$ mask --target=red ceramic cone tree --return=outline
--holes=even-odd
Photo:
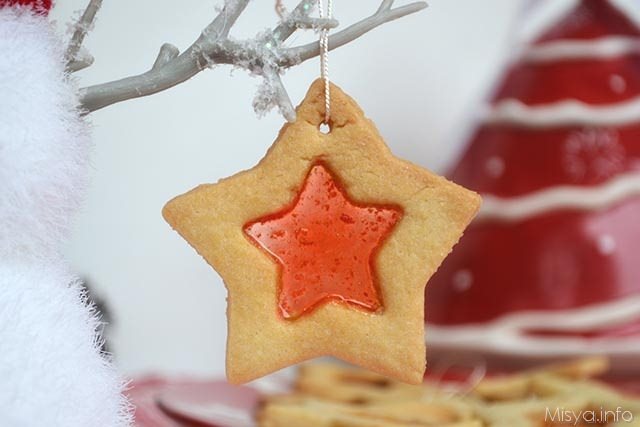
[[[576,355],[594,352],[610,352],[622,365],[640,368],[629,362],[640,354],[640,28],[624,13],[607,0],[584,0],[525,48],[501,80],[480,125],[450,176],[455,182],[482,193],[485,203],[479,216],[427,287],[426,318],[431,325],[429,340],[435,352],[461,348],[510,357]]]

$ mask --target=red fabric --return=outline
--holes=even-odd
[[[51,9],[52,5],[52,0],[0,0],[0,7],[8,7],[16,5],[30,6],[35,12],[45,14]]]

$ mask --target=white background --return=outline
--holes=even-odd
[[[242,71],[221,66],[204,72],[184,84],[154,96],[116,104],[91,115],[95,143],[92,186],[67,252],[74,267],[108,303],[114,322],[110,339],[119,366],[128,375],[155,372],[219,375],[223,373],[226,330],[225,289],[218,275],[164,222],[159,212],[167,200],[201,183],[212,182],[254,165],[276,137],[283,120],[274,112],[259,120],[250,107],[259,80]],[[377,125],[395,154],[440,172],[454,159],[462,135],[508,52],[513,50],[525,6],[518,0],[431,0],[429,9],[383,26],[330,54],[331,78],[356,100]],[[212,0],[165,1],[137,0],[133,1],[105,1],[97,23],[85,44],[97,60],[91,68],[77,74],[81,85],[95,84],[148,70],[161,44],[169,41],[184,50],[216,13]],[[231,33],[237,37],[250,36],[277,23],[273,0],[254,0]],[[282,79],[296,105],[319,72],[317,58],[288,71]],[[335,16],[343,27],[376,10],[379,0],[335,0]],[[52,14],[61,33],[87,0],[61,0]],[[309,40],[310,35],[293,37],[287,42],[293,45]],[[284,3],[291,8],[296,4],[289,0]]]

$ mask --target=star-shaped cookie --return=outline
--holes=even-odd
[[[253,168],[212,184],[202,185],[170,201],[163,210],[164,217],[222,277],[228,290],[227,378],[233,383],[244,383],[289,365],[328,354],[409,383],[421,383],[425,368],[424,317],[424,286],[458,239],[479,208],[480,196],[391,154],[374,126],[353,100],[332,84],[330,130],[326,135],[318,129],[324,118],[324,82],[317,80],[297,110],[297,121],[285,125],[265,157]]]

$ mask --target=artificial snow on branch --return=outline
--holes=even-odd
[[[88,32],[92,29],[96,15],[102,4],[102,0],[91,0],[79,20],[75,25],[75,29],[69,43],[65,56],[67,62],[66,69],[70,72],[74,72],[87,67],[93,63],[94,59],[88,52],[82,50],[82,44]]]
[[[239,41],[229,38],[229,32],[250,0],[226,0],[222,9],[216,17],[202,32],[198,39],[181,54],[175,46],[168,44],[162,46],[152,67],[144,73],[114,81],[87,87],[80,90],[81,108],[88,113],[125,100],[149,95],[165,90],[189,79],[202,70],[218,64],[229,64],[249,71],[264,78],[272,96],[268,97],[270,102],[253,102],[263,110],[275,105],[288,121],[295,120],[295,112],[279,75],[286,69],[319,55],[320,49],[317,42],[294,47],[284,47],[282,43],[298,29],[334,29],[339,23],[334,19],[310,18],[309,14],[313,8],[314,0],[303,0],[273,29],[262,33],[251,39]],[[329,37],[329,49],[334,49],[350,42],[380,25],[424,9],[428,5],[421,1],[392,9],[394,0],[383,0],[378,9],[374,14],[336,33]],[[73,37],[69,50],[76,58],[85,32]],[[100,4],[102,0],[92,0],[81,20],[87,16],[90,24],[95,16],[95,4]],[[85,27],[84,23],[78,27],[78,31]]]

